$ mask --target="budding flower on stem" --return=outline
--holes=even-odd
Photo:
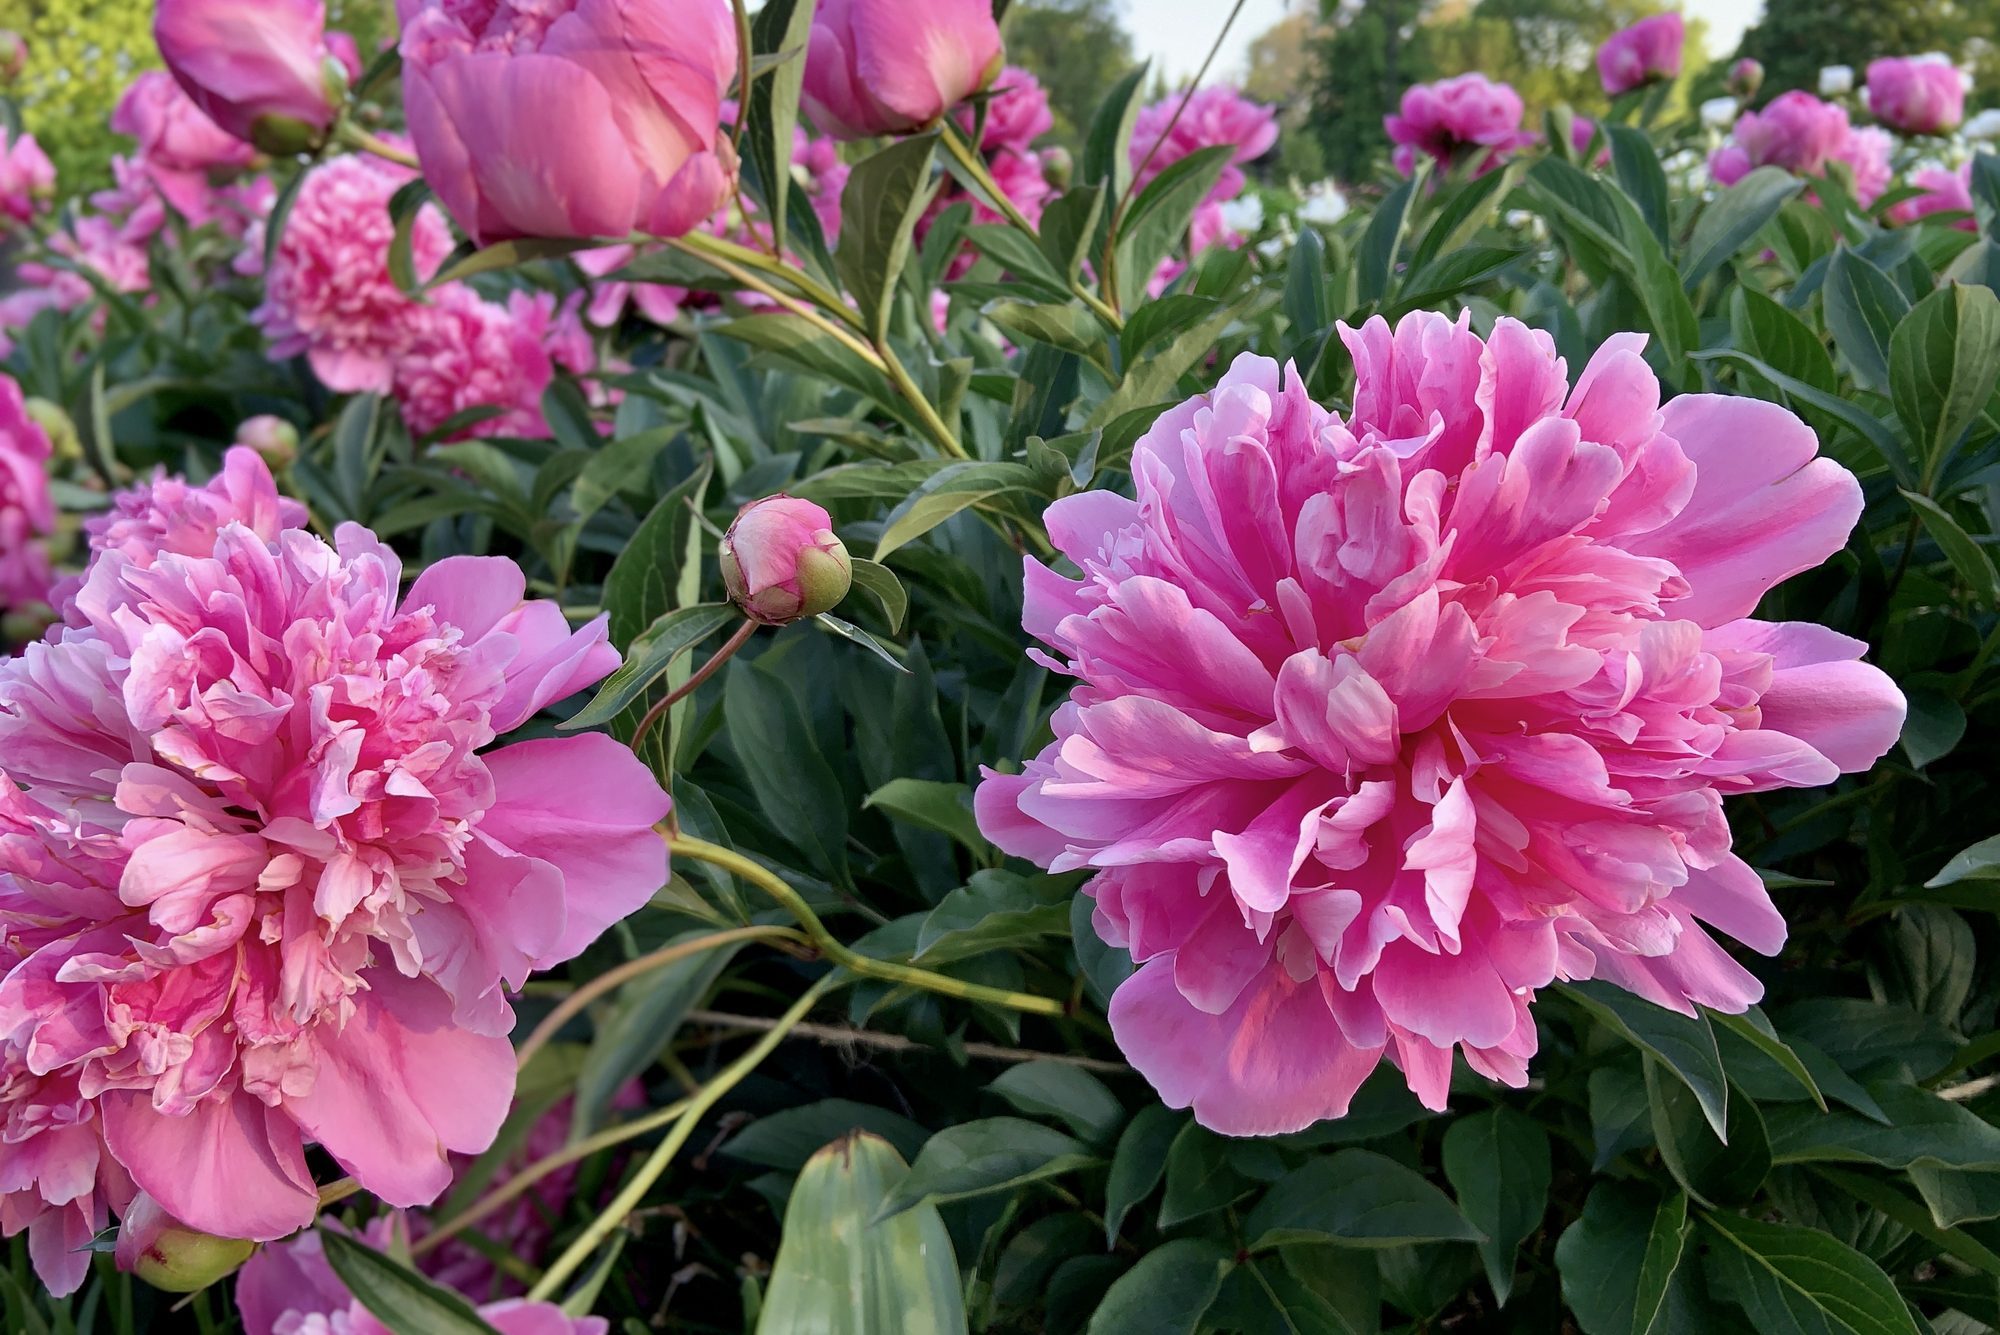
[[[25,40],[19,33],[12,30],[0,29],[0,83],[11,83],[20,78],[25,71],[29,54]]]
[[[765,625],[780,626],[831,610],[846,597],[852,582],[852,566],[845,547],[832,531],[830,515],[812,501],[780,494],[750,503],[740,512],[720,545],[721,571],[731,600],[752,620]]]
[[[159,0],[154,23],[155,42],[176,80],[203,112],[227,133],[267,153],[284,156],[315,150],[324,144],[345,100],[346,76],[328,43],[323,0]]]
[[[1731,68],[1728,81],[1728,91],[1739,99],[1747,99],[1755,96],[1764,81],[1765,71],[1760,61],[1750,57],[1744,57],[1737,60]]]
[[[194,1293],[234,1273],[253,1254],[256,1244],[247,1240],[224,1238],[190,1229],[173,1219],[150,1195],[140,1192],[120,1220],[114,1256],[118,1267],[157,1289],[175,1293]]]
[[[253,449],[274,471],[287,467],[296,459],[300,438],[297,428],[287,420],[270,413],[246,419],[238,428],[235,443]]]
[[[991,84],[1004,66],[1002,39],[988,0],[929,0],[920,4],[897,0],[822,0],[814,15],[804,78],[803,105],[822,132],[842,140],[914,133],[933,125],[961,101]]]

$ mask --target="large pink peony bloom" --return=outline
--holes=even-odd
[[[1970,178],[1972,165],[1969,160],[1956,171],[1935,167],[1921,168],[1911,173],[1909,183],[1925,193],[1892,206],[1888,213],[1891,220],[1904,225],[1938,212],[1961,212],[1970,214],[1974,207]],[[1954,224],[1959,230],[1976,231],[1978,227],[1972,217],[1964,217]]]
[[[1169,166],[1202,149],[1229,145],[1234,151],[1207,200],[1216,204],[1236,197],[1245,185],[1241,167],[1266,154],[1276,142],[1278,132],[1274,108],[1252,101],[1227,85],[1198,89],[1181,109],[1182,95],[1174,94],[1142,109],[1135,120],[1129,154],[1141,189]]]
[[[5,222],[26,223],[47,207],[54,194],[56,175],[53,165],[31,134],[10,135],[0,127],[0,231],[5,231]]]
[[[1890,140],[1883,130],[1852,128],[1846,109],[1800,90],[1790,90],[1773,99],[1761,112],[1745,111],[1735,123],[1730,141],[1711,154],[1710,170],[1722,185],[1731,185],[1757,167],[1771,165],[1799,175],[1822,176],[1831,161],[1844,161],[1854,170],[1857,196],[1864,207],[1878,197],[1888,184]]]
[[[1447,166],[1463,153],[1474,157],[1480,174],[1495,168],[1512,152],[1534,141],[1534,135],[1521,129],[1524,106],[1518,94],[1507,84],[1495,82],[1475,71],[1427,85],[1415,85],[1404,91],[1398,113],[1383,118],[1386,132],[1396,147],[1393,157],[1396,169],[1406,175],[1413,172],[1419,152]]]
[[[46,433],[26,412],[24,398],[16,381],[0,374],[0,612],[48,601],[53,577],[44,539],[54,530],[56,515],[47,470],[53,447]]]
[[[323,1242],[316,1230],[276,1246],[264,1248],[241,1269],[234,1293],[248,1335],[391,1335],[349,1291],[325,1259]],[[501,1335],[608,1335],[608,1321],[598,1317],[570,1317],[553,1303],[510,1300],[478,1306],[478,1314]],[[363,1239],[380,1250],[392,1246],[397,1221],[381,1217],[369,1225]]]
[[[1607,94],[1617,96],[1658,80],[1671,80],[1680,73],[1685,35],[1683,16],[1672,12],[1648,16],[1611,35],[1598,50],[1596,60],[1602,86]]]
[[[411,430],[421,435],[436,431],[458,414],[477,409],[498,409],[471,429],[484,436],[546,437],[549,429],[540,406],[562,353],[572,371],[588,371],[589,338],[582,340],[583,361],[569,354],[567,334],[574,312],[558,311],[553,294],[514,292],[505,304],[488,301],[461,284],[451,284],[432,294],[431,304],[411,320],[411,337],[392,366],[392,388]]]
[[[1053,720],[1057,740],[1018,776],[989,774],[976,796],[981,827],[1000,847],[1057,871],[1092,868],[1096,929],[1141,964],[1110,1005],[1119,1045],[1168,1102],[1229,1135],[1285,1132],[1343,1112],[1355,1088],[1387,1054],[1427,1106],[1443,1108],[1455,1048],[1477,1072],[1519,1087],[1536,1044],[1530,999],[1555,979],[1606,978],[1666,1007],[1742,1010],[1761,988],[1709,935],[1710,927],[1771,953],[1786,933],[1755,872],[1731,854],[1724,795],[1825,782],[1868,766],[1898,738],[1905,704],[1886,675],[1858,661],[1866,646],[1818,626],[1747,619],[1768,588],[1839,550],[1862,510],[1860,487],[1789,411],[1759,400],[1690,394],[1665,404],[1633,334],[1607,340],[1572,389],[1548,335],[1503,319],[1485,344],[1461,321],[1420,313],[1342,331],[1359,373],[1351,418],[1328,414],[1274,361],[1241,357],[1214,391],[1165,414],[1135,450],[1136,500],[1093,491],[1054,504],[1048,531],[1082,579],[1027,563],[1025,626],[1079,682]]]
[[[485,749],[548,704],[600,679],[617,664],[601,619],[575,634],[555,604],[523,601],[523,573],[505,558],[454,557],[433,565],[399,598],[400,561],[363,528],[344,525],[333,547],[301,529],[262,534],[239,522],[222,527],[203,556],[161,549],[145,561],[107,542],[88,570],[69,625],[0,668],[0,927],[11,964],[0,985],[1,1108],[20,1145],[73,1125],[101,1137],[100,1190],[134,1184],[190,1228],[229,1237],[273,1239],[310,1223],[318,1206],[303,1147],[315,1141],[378,1198],[398,1206],[429,1202],[450,1182],[449,1153],[482,1151],[508,1110],[514,1077],[509,994],[533,971],[573,957],[612,922],[641,906],[667,873],[663,844],[653,828],[671,805],[645,768],[609,737],[582,736]],[[63,1213],[90,1185],[82,1134],[47,1152],[10,1151],[7,1200],[47,1204],[38,1218],[15,1209],[6,1222],[62,1236],[76,1226]]]
[[[387,391],[391,386],[395,362],[412,341],[426,308],[397,287],[387,268],[395,227],[388,206],[396,191],[416,176],[402,167],[366,155],[349,155],[313,168],[298,192],[265,277],[265,299],[255,314],[278,358],[306,355],[316,376],[331,389],[342,392]],[[412,261],[418,277],[431,276],[454,245],[443,216],[428,206],[418,214],[411,235]],[[253,259],[261,253],[261,238],[255,238],[246,253]]]
[[[160,556],[170,554],[194,558],[210,555],[224,528],[240,523],[266,543],[276,542],[283,530],[304,527],[308,517],[305,505],[281,495],[264,459],[248,446],[236,446],[225,452],[223,468],[207,483],[198,487],[160,469],[150,479],[115,495],[110,511],[84,522],[92,554],[114,551],[141,568],[150,567]]]
[[[1958,69],[1942,56],[1874,59],[1867,67],[1866,101],[1871,114],[1888,126],[1909,134],[1943,134],[1957,127],[1964,117],[1966,82]]]
[[[932,125],[963,100],[991,84],[1003,68],[1003,43],[991,5],[984,0],[928,0],[920,5],[901,0],[823,0],[814,11],[801,104],[821,131],[842,140],[914,133]]]

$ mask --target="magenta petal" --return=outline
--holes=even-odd
[[[318,1208],[318,1194],[305,1165],[299,1130],[281,1110],[268,1108],[248,1094],[202,1101],[188,1116],[174,1117],[156,1112],[144,1092],[111,1091],[101,1101],[107,1145],[137,1183],[171,1215],[196,1230],[263,1241],[281,1238],[311,1224]]]

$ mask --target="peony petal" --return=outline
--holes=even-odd
[[[107,1146],[143,1190],[189,1227],[221,1236],[266,1241],[286,1236],[312,1223],[318,1209],[318,1194],[305,1164],[299,1128],[280,1110],[267,1107],[248,1094],[202,1101],[188,1116],[167,1116],[155,1111],[145,1091],[113,1090],[103,1095],[100,1103]]]

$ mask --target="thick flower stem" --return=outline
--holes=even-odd
[[[420,170],[421,164],[415,155],[355,125],[350,121],[343,121],[335,131],[335,141],[353,150],[368,153],[413,170]]]
[[[993,177],[987,164],[961,135],[949,119],[941,125],[941,138],[947,149],[1012,227],[1039,242],[1039,229],[1023,215]],[[1114,331],[1122,331],[1123,321],[1116,311],[1089,289],[1073,274],[1068,279],[1071,292]]]
[[[672,706],[693,693],[729,660],[755,632],[759,624],[746,618],[732,635],[709,660],[693,673],[685,683],[669,692],[662,700],[655,704],[641,720],[633,736],[631,747],[636,752],[651,729]]]
[[[596,977],[574,990],[541,1021],[517,1050],[517,1067],[525,1069],[534,1056],[573,1018],[595,1000],[627,982],[681,960],[732,944],[756,940],[788,940],[806,945],[807,938],[793,929],[775,926],[751,926],[720,931],[691,940],[675,943],[631,960]]]
[[[818,310],[749,271],[734,260],[681,237],[668,240],[666,244],[700,260],[748,290],[756,291],[791,313],[800,317],[835,339],[878,371],[887,372],[876,350],[843,327],[830,320]]]
[[[858,955],[835,938],[796,890],[769,870],[732,850],[681,833],[670,837],[669,848],[675,856],[688,857],[714,865],[758,886],[794,916],[824,955],[857,975],[1022,1012],[1057,1017],[1067,1014],[1062,1003],[1049,998],[978,985],[919,968]]]
[[[843,301],[839,293],[816,280],[812,276],[774,256],[701,231],[695,231],[676,239],[679,248],[696,254],[707,261],[721,260],[737,266],[758,271],[792,286],[797,292],[859,333],[863,328],[857,313]],[[650,238],[636,238],[642,242]]]
[[[792,1025],[798,1024],[834,983],[831,976],[814,983],[784,1014],[773,1029],[690,1099],[668,1134],[608,1206],[554,1262],[527,1295],[529,1301],[547,1301],[640,1204],[708,1111],[776,1049]]]
[[[928,434],[944,453],[958,460],[969,460],[970,456],[954,432],[929,401],[886,341],[878,341],[876,347],[885,372],[918,417]]]

